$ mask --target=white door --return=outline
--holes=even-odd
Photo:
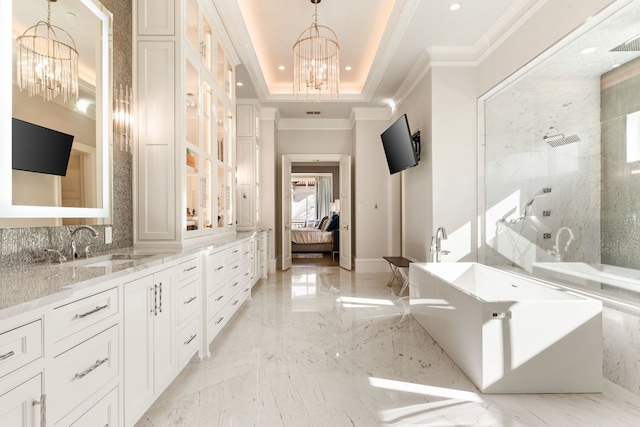
[[[172,304],[173,300],[173,279],[174,269],[167,269],[154,274],[154,298],[157,289],[157,300],[153,318],[153,342],[154,392],[156,396],[169,384],[174,377],[174,373],[177,368],[174,349],[174,317]]]
[[[350,192],[351,188],[351,157],[348,155],[342,155],[340,159],[340,233],[339,241],[340,243],[340,266],[345,269],[352,270],[351,245],[351,196]]]
[[[291,240],[291,195],[292,191],[291,186],[291,158],[287,155],[282,155],[282,162],[282,216],[282,271],[286,270],[290,268],[292,263]]]

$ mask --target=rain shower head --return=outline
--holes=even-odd
[[[564,145],[580,141],[580,138],[576,135],[571,135],[565,136],[565,134],[558,134],[549,136],[544,135],[543,140],[551,146],[555,148]]]

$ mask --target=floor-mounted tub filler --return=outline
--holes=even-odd
[[[476,263],[412,263],[410,267],[410,310],[412,315],[483,393],[585,393],[602,391],[602,302],[554,289],[537,280]]]

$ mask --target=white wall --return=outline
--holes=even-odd
[[[356,109],[353,114],[354,124],[353,139],[354,143],[353,198],[354,202],[353,215],[354,238],[353,243],[356,270],[362,272],[388,271],[388,265],[381,257],[386,256],[400,256],[399,240],[400,230],[397,221],[392,221],[395,212],[396,217],[399,211],[399,203],[390,197],[392,186],[398,187],[399,180],[390,177],[380,135],[389,125],[387,109]]]

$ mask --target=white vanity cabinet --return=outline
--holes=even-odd
[[[45,311],[45,345],[47,349],[46,374],[45,379],[47,402],[46,417],[50,426],[67,426],[80,419],[89,408],[105,404],[101,401],[110,390],[117,390],[120,377],[120,315],[119,290],[117,283],[107,283],[97,289],[78,292],[75,296],[56,305],[49,311]]]
[[[43,412],[41,411],[42,405],[42,384],[41,373],[26,380],[13,388],[5,389],[0,388],[0,425],[5,426],[36,427],[43,427],[46,425],[42,418]],[[0,381],[0,387],[4,386]]]
[[[45,401],[42,378],[43,364],[43,341],[42,319],[30,319],[26,321],[0,323],[0,426],[42,426],[43,407],[42,402]]]
[[[178,347],[177,354],[179,369],[183,368],[199,349],[200,331],[200,321],[199,310],[200,298],[202,294],[200,282],[201,275],[200,258],[199,254],[181,262],[176,266],[178,278],[176,306],[177,304],[177,337],[176,344]]]
[[[135,240],[138,245],[164,243],[183,244],[186,240],[203,241],[209,236],[235,232],[235,204],[235,96],[234,67],[240,62],[211,0],[133,0],[134,14],[138,17],[134,21],[134,90],[139,106],[136,122],[137,140],[136,188],[137,192],[137,231]]]
[[[125,425],[133,425],[174,378],[177,371],[175,344],[175,321],[174,290],[176,271],[175,267],[160,270],[123,284],[124,338],[124,413]]]

